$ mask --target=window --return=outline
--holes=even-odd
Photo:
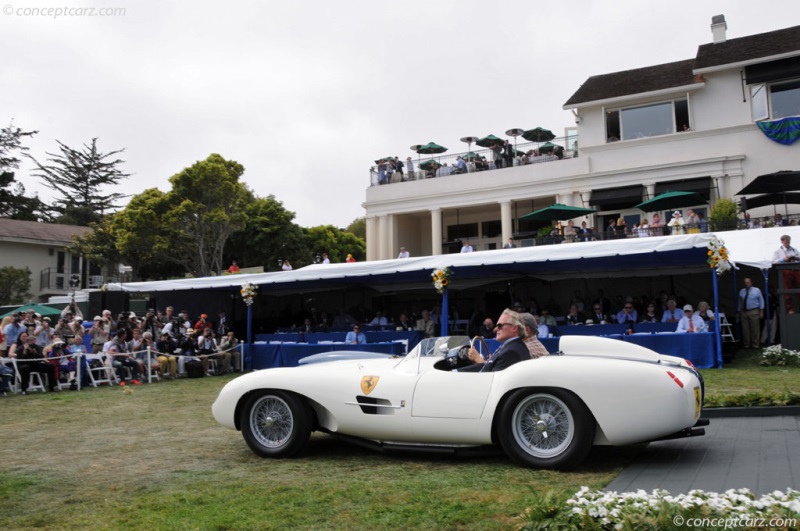
[[[752,120],[757,121],[771,119],[776,120],[792,116],[800,116],[800,78],[795,80],[766,84],[758,84],[750,86]]]
[[[501,236],[502,232],[500,220],[494,220],[492,221],[486,221],[482,222],[482,236],[485,238],[493,238]]]
[[[691,127],[689,117],[688,100],[684,98],[677,100],[615,110],[606,110],[606,126],[607,142],[613,142],[619,140],[629,140],[664,135],[687,130]]]
[[[791,116],[800,116],[800,80],[792,80],[794,81],[772,84],[770,87],[770,92],[772,107],[772,118],[775,119],[785,118]]]
[[[474,239],[478,237],[478,223],[466,223],[468,224],[452,225],[448,226],[447,231],[448,237],[448,241],[453,241],[473,238]]]
[[[754,121],[763,120],[769,118],[766,86],[763,83],[758,85],[754,85],[750,87],[751,103],[752,116]]]

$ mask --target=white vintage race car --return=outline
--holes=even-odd
[[[222,425],[241,430],[248,445],[258,455],[278,458],[295,456],[306,446],[312,431],[318,430],[381,450],[450,450],[460,453],[498,443],[509,457],[523,467],[568,468],[581,462],[593,445],[624,445],[669,438],[703,435],[706,419],[700,419],[703,396],[702,378],[687,360],[659,354],[634,344],[606,338],[579,336],[561,337],[559,354],[517,363],[502,371],[481,373],[453,371],[465,363],[470,339],[453,336],[424,340],[406,356],[363,359],[337,359],[343,357],[362,357],[363,353],[331,353],[335,360],[252,372],[227,383],[212,406],[214,416]]]

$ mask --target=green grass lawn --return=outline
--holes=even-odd
[[[250,452],[239,433],[219,426],[211,416],[210,405],[229,376],[191,380],[186,379],[139,386],[127,395],[118,387],[0,398],[0,463],[0,529],[406,529],[511,529],[536,495],[555,488],[573,492],[583,485],[602,489],[636,454],[637,448],[595,448],[581,467],[569,473],[518,468],[502,455],[463,458],[377,454],[316,433],[301,458],[286,460],[261,459]],[[737,394],[766,389],[800,391],[800,369],[758,368],[756,353],[744,352],[724,369],[703,369],[707,393]]]
[[[4,438],[0,451],[0,529],[297,529],[509,529],[536,493],[556,488],[573,491],[583,485],[600,489],[612,479],[636,452],[636,448],[595,449],[581,467],[569,473],[518,468],[502,455],[467,458],[422,457],[377,454],[317,433],[299,459],[281,460],[261,459],[249,451],[240,433],[219,426],[211,417],[210,404],[228,377],[155,383],[138,387],[129,395],[117,387],[0,398],[0,421]]]

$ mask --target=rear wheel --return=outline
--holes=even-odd
[[[583,459],[591,448],[595,433],[595,422],[589,410],[577,396],[570,392],[562,389],[549,389],[543,390],[521,389],[513,394],[501,409],[498,435],[501,445],[508,456],[517,463],[528,467],[561,469],[575,466]]]
[[[266,457],[280,458],[296,456],[305,446],[310,438],[312,417],[310,410],[302,400],[295,395],[281,391],[261,391],[250,396],[242,410],[240,419],[244,438],[249,447],[257,454]]]

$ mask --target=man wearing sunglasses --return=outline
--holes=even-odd
[[[532,359],[529,351],[523,340],[526,334],[525,324],[520,314],[506,308],[499,318],[496,327],[496,339],[503,343],[496,352],[487,359],[473,348],[470,347],[469,358],[476,364],[458,369],[459,372],[484,372],[501,371],[518,362]]]

